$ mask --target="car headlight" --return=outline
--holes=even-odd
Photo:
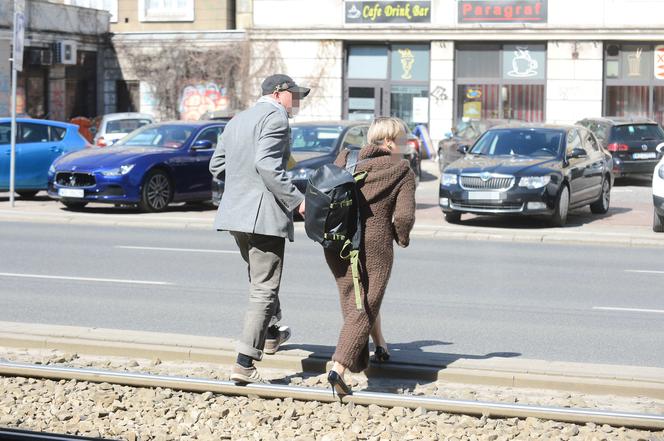
[[[658,174],[660,178],[664,179],[664,163],[663,165],[659,167]]]
[[[441,184],[444,186],[456,185],[458,181],[458,177],[456,174],[444,173],[443,172],[441,179]]]
[[[125,175],[130,172],[133,168],[135,164],[127,164],[113,169],[101,171],[102,176],[120,176]]]
[[[296,169],[288,170],[286,173],[289,179],[294,180],[308,180],[311,175],[314,171],[313,169],[305,168],[298,168],[300,169]]]
[[[541,188],[547,185],[550,181],[552,177],[548,176],[541,176],[521,177],[519,181],[519,187],[525,187],[529,189],[534,189]]]

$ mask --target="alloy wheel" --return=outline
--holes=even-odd
[[[147,184],[146,193],[147,204],[151,210],[156,211],[162,210],[168,205],[170,198],[170,183],[167,177],[161,173],[157,173],[151,176]]]

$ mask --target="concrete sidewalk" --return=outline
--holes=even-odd
[[[461,358],[455,355],[409,351],[394,351],[391,363],[367,370],[367,377],[374,376],[428,382],[439,380],[457,383],[559,390],[593,394],[609,394],[633,397],[640,396],[656,399],[664,399],[664,369],[659,368],[560,362],[517,358],[514,354],[500,353],[474,358]],[[110,356],[228,364],[235,362],[234,340],[226,338],[108,329],[7,322],[0,322],[0,347],[49,349],[88,355]],[[333,347],[286,345],[275,355],[265,357],[259,366],[322,374],[327,369]]]

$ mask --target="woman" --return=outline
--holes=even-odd
[[[368,340],[371,333],[377,346],[382,348],[383,356],[379,357],[381,350],[376,351],[375,358],[379,361],[386,361],[387,349],[380,329],[379,310],[391,271],[393,259],[393,241],[405,248],[409,243],[409,234],[415,221],[415,177],[407,161],[401,158],[397,146],[406,142],[406,131],[402,122],[395,118],[380,117],[375,119],[369,128],[366,145],[360,151],[356,172],[367,171],[367,177],[359,184],[360,196],[359,205],[363,228],[363,238],[360,249],[360,272],[363,309],[357,309],[350,262],[339,257],[337,252],[325,250],[325,258],[335,278],[339,290],[341,306],[344,320],[336,350],[332,358],[335,364],[327,376],[334,392],[342,396],[352,392],[343,379],[345,371],[359,372],[367,368],[369,360]],[[342,168],[346,163],[348,150],[343,150],[334,163]]]

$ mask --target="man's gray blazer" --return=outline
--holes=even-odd
[[[213,176],[224,180],[225,186],[214,225],[217,230],[235,231],[283,237],[288,237],[291,242],[294,237],[292,211],[300,205],[304,197],[287,176],[285,172],[290,152],[290,138],[288,116],[282,105],[267,97],[262,97],[254,106],[240,113],[230,120],[219,138],[216,149],[210,161],[209,169]]]

